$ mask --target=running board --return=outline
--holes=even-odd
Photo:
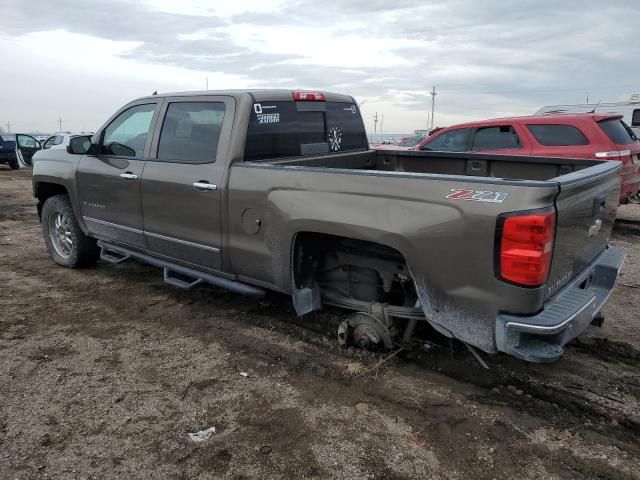
[[[108,263],[113,264],[119,264],[131,258],[129,254],[122,254],[108,250],[105,247],[101,247],[100,255],[100,259]]]
[[[164,281],[168,284],[178,288],[189,289],[202,283],[206,283],[248,296],[261,297],[265,295],[265,290],[261,288],[213,274],[199,271],[169,262],[153,256],[128,249],[128,248],[116,245],[103,241],[98,241],[98,245],[101,249],[101,253],[100,258],[109,263],[121,263],[126,260],[132,258],[163,269]],[[175,275],[192,280],[191,282],[175,276]]]

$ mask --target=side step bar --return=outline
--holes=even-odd
[[[178,288],[189,289],[201,283],[206,283],[248,296],[261,297],[265,295],[265,290],[251,285],[212,274],[199,271],[172,263],[152,256],[134,251],[121,246],[114,245],[103,241],[96,242],[101,249],[100,258],[109,263],[116,264],[121,263],[131,258],[138,260],[163,269],[165,282]],[[194,280],[189,282],[171,275],[172,273]]]

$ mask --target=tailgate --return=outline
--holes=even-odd
[[[614,224],[619,200],[621,162],[608,161],[601,164],[587,168],[556,178],[559,183],[559,193],[556,199],[557,219],[556,236],[550,275],[547,285],[546,298],[550,297],[559,289],[586,268],[606,247]]]

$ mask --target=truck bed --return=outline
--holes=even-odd
[[[547,181],[577,171],[602,164],[602,161],[577,159],[477,154],[409,151],[368,151],[359,153],[339,154],[281,160],[274,160],[256,163],[278,166],[290,166],[316,168],[323,168],[421,174],[430,174],[497,178],[509,180],[524,180]]]
[[[243,216],[248,208],[263,222],[262,238],[248,239],[243,229],[231,227],[230,242],[241,247],[230,251],[230,261],[235,271],[242,271],[284,291],[292,291],[289,264],[284,261],[298,232],[321,232],[341,237],[361,239],[388,246],[401,254],[411,271],[425,316],[437,330],[490,352],[496,352],[496,320],[501,313],[519,316],[535,315],[557,296],[570,281],[589,268],[605,249],[614,222],[620,185],[619,162],[556,158],[456,153],[371,151],[276,160],[235,163],[231,170],[229,206],[231,218]],[[502,281],[496,275],[495,254],[498,219],[513,212],[537,211],[553,208],[557,219],[551,268],[546,285],[536,288],[525,288]],[[456,196],[457,192],[471,192],[475,197]],[[550,351],[557,357],[558,348],[555,344]]]

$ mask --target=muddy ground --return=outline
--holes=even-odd
[[[206,286],[187,293],[163,284],[160,270],[133,262],[74,271],[54,266],[45,250],[31,195],[30,171],[0,171],[0,478],[301,478],[406,479],[410,478],[497,479],[591,478],[596,479],[640,478],[640,326],[638,322],[640,295],[640,206],[622,207],[612,242],[626,247],[628,255],[623,275],[607,307],[604,329],[591,328],[568,348],[563,360],[550,365],[533,365],[503,356],[487,358],[492,370],[483,370],[465,350],[447,342],[394,357],[376,372],[373,355],[338,348],[333,327],[340,314],[336,310],[297,320],[287,298],[274,294],[258,301]],[[195,445],[186,435],[215,425],[216,433],[208,440]]]

